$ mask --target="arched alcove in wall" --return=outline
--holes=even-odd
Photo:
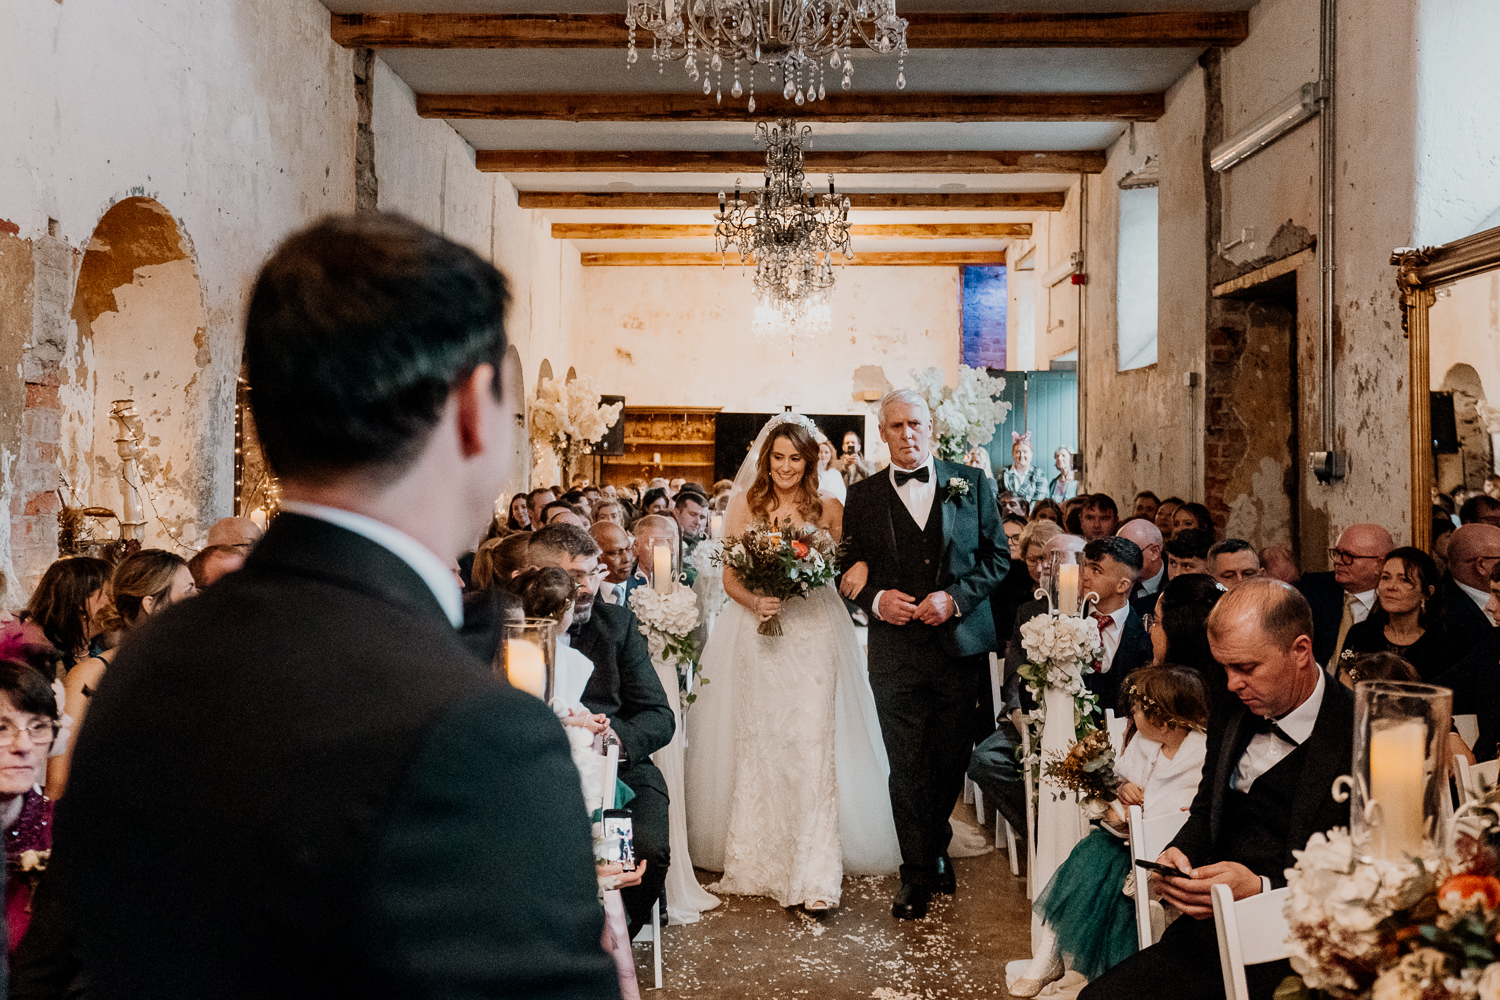
[[[564,379],[565,383],[570,383],[578,377],[576,367],[570,366]]]
[[[554,377],[552,367],[548,359],[543,359],[539,367],[538,379],[538,383],[544,380],[549,380]]]
[[[64,464],[82,502],[124,512],[126,496],[122,488],[118,425],[110,416],[115,400],[133,399],[138,422],[144,516],[143,545],[178,550],[195,547],[208,526],[198,523],[212,508],[212,481],[205,385],[210,353],[201,286],[189,239],[165,207],[150,198],[133,197],[113,205],[99,221],[87,245],[80,267],[72,312],[78,335],[63,393]]]
[[[529,464],[529,439],[527,413],[527,395],[521,359],[515,346],[511,343],[508,347],[502,363],[501,376],[504,398],[513,415],[510,461],[506,472],[504,490],[508,495],[528,488]]]

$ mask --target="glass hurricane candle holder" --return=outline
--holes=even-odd
[[[1351,815],[1352,839],[1364,859],[1398,861],[1418,858],[1435,861],[1441,854],[1444,841],[1443,799],[1448,789],[1448,735],[1451,729],[1451,690],[1431,685],[1392,681],[1366,681],[1356,684]]]
[[[645,569],[651,588],[659,593],[666,594],[674,592],[680,578],[681,569],[679,547],[671,541],[659,539],[653,539],[650,544],[649,559]]]
[[[521,621],[507,621],[502,624],[503,652],[505,677],[513,687],[527,692],[550,704],[554,695],[556,676],[556,620],[549,618],[528,618]]]
[[[1098,598],[1082,593],[1082,571],[1084,559],[1082,552],[1058,551],[1052,553],[1043,565],[1041,586],[1036,596],[1047,598],[1053,612],[1057,614],[1075,616],[1081,615],[1088,600]]]

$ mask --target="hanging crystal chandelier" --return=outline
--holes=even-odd
[[[742,265],[755,262],[754,286],[762,309],[784,324],[795,325],[806,321],[811,311],[820,310],[826,324],[828,296],[834,284],[833,255],[838,253],[844,263],[853,258],[848,197],[839,198],[830,174],[827,193],[815,195],[803,172],[804,144],[811,135],[811,127],[783,118],[773,124],[757,123],[756,141],[767,145],[763,187],[759,195],[742,196],[738,183],[732,200],[719,192],[720,211],[714,214],[716,252],[726,256],[731,250],[738,252]]]
[[[880,54],[898,53],[897,88],[905,89],[906,20],[896,15],[895,0],[627,0],[628,66],[637,62],[636,33],[638,27],[652,36],[652,57],[661,72],[667,61],[681,61],[690,80],[702,79],[703,94],[716,93],[722,103],[724,63],[729,62],[733,76],[730,95],[738,100],[745,92],[740,78],[742,62],[749,70],[749,112],[755,112],[755,68],[762,64],[781,74],[782,97],[799,105],[826,98],[824,68],[842,73],[841,89],[850,90],[854,67],[850,53],[856,42]]]

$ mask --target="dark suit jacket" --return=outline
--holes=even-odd
[[[1121,715],[1120,694],[1124,679],[1133,670],[1150,664],[1154,658],[1154,650],[1141,617],[1132,610],[1125,620],[1120,643],[1107,673],[1086,672],[1083,676],[1085,686],[1096,695],[1100,711],[1110,709]],[[1027,655],[1022,645],[1020,626],[1037,615],[1048,613],[1048,602],[1042,598],[1023,605],[1018,612],[1014,629],[1006,650],[1005,667],[1008,697],[1005,711],[1018,706],[1029,712],[1035,707],[1023,683],[1012,685],[1012,680],[1021,666],[1027,662]]]
[[[427,585],[402,559],[364,537],[315,519],[285,513],[277,519],[242,570],[152,619],[125,642],[95,697],[73,758],[70,788],[57,813],[56,852],[67,895],[77,906],[90,993],[109,998],[449,998],[491,996],[586,998],[618,996],[617,973],[603,950],[588,822],[566,737],[542,701],[503,685],[466,651]]]
[[[1457,659],[1467,655],[1494,627],[1481,609],[1459,586],[1450,574],[1445,574],[1435,596],[1442,606],[1449,642],[1449,652]]]
[[[1465,657],[1433,683],[1453,690],[1452,712],[1456,714],[1474,714],[1478,716],[1479,732],[1474,751],[1478,761],[1495,759],[1500,738],[1500,628],[1491,627],[1481,635]]]
[[[578,628],[572,647],[593,661],[594,670],[580,700],[592,712],[607,715],[625,750],[625,767],[649,762],[649,755],[669,743],[676,729],[672,706],[650,660],[650,653],[633,612],[627,607],[607,604],[596,596],[589,621]]]
[[[1308,601],[1312,612],[1313,626],[1313,654],[1318,663],[1327,667],[1337,643],[1339,630],[1343,617],[1344,588],[1334,581],[1334,574],[1330,571],[1302,575],[1296,586]]]
[[[990,596],[1005,577],[1009,567],[1008,544],[1003,532],[993,481],[976,468],[935,459],[936,488],[933,515],[942,517],[943,552],[937,586],[952,596],[959,612],[943,626],[940,642],[949,656],[972,656],[997,650],[994,618],[989,605]],[[901,556],[897,550],[892,515],[903,504],[888,475],[883,472],[850,486],[844,516],[845,566],[866,561],[870,570],[868,583],[854,600],[876,619],[871,606],[877,593],[894,586]],[[949,481],[957,478],[969,483],[967,494],[949,500]]]
[[[1311,834],[1349,823],[1349,804],[1335,802],[1331,793],[1333,780],[1350,769],[1354,711],[1353,693],[1329,677],[1314,728],[1305,745],[1306,755],[1292,808],[1291,822],[1283,863],[1276,871],[1256,872],[1277,887],[1286,885],[1283,869],[1293,866],[1292,850],[1302,850]],[[1220,704],[1210,722],[1207,751],[1198,792],[1190,808],[1188,820],[1172,843],[1196,866],[1222,861],[1221,826],[1225,793],[1229,790],[1229,778],[1240,762],[1241,731],[1249,712],[1238,699]]]

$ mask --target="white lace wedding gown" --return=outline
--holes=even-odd
[[[702,672],[708,679],[688,717],[686,780],[689,846],[695,864],[724,874],[713,890],[726,893],[769,896],[785,907],[817,900],[838,904],[843,874],[886,874],[898,870],[900,858],[888,792],[888,766],[862,651],[843,603],[832,586],[822,587],[806,598],[783,602],[781,636],[759,636],[757,618],[731,601],[716,624],[702,658]]]

